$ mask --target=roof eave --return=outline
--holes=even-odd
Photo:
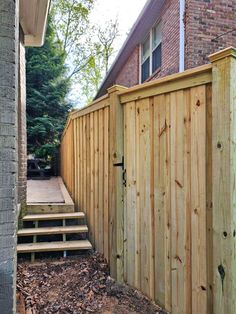
[[[38,47],[43,45],[44,43],[47,23],[48,13],[49,12],[50,0],[20,0],[20,23],[24,33],[24,40],[25,46],[31,46]]]
[[[155,23],[158,18],[157,10],[160,11],[165,1],[166,0],[148,0],[145,5],[138,17],[131,30],[127,38],[121,48],[115,60],[111,66],[97,93],[94,99],[101,97],[105,93],[108,86],[106,86],[113,83],[111,82],[115,82],[116,76],[119,71],[128,59],[133,49],[145,38],[143,38],[147,33],[150,28]]]

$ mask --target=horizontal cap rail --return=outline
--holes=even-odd
[[[119,93],[121,105],[128,102],[137,100],[158,95],[192,87],[194,87],[212,82],[212,64],[208,64],[196,68],[184,71],[185,72],[175,74],[149,82],[139,85],[133,87]]]

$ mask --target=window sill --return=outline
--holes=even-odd
[[[154,71],[150,77],[149,75],[149,78],[142,83],[145,83],[151,81],[160,71],[161,73],[161,67],[159,67],[155,72]]]

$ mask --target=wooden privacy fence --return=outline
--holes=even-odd
[[[137,288],[171,312],[181,314],[218,313],[236,314],[236,249],[235,245],[236,233],[236,193],[235,189],[236,149],[236,53],[233,47],[210,56],[211,64],[197,68],[128,89],[116,86],[109,89],[107,95],[97,100],[91,105],[71,114],[64,132],[61,145],[61,174],[79,210],[86,211],[90,234],[90,239],[97,250],[105,255],[109,263],[112,276]]]
[[[109,183],[108,179],[109,173],[109,117],[110,111],[108,97],[106,96],[96,104],[94,104],[81,111],[75,112],[71,114],[71,120],[62,141],[61,150],[61,169],[62,176],[75,202],[77,207],[85,212],[89,223],[90,237],[91,240],[98,250],[105,254],[108,259],[108,236],[103,236],[109,232],[109,215],[108,211],[109,197],[108,188]]]

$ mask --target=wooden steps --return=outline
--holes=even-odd
[[[65,241],[51,242],[47,242],[23,244],[18,244],[17,248],[17,252],[19,253],[46,252],[65,251],[74,250],[87,250],[92,249],[92,247],[91,243],[87,240],[80,240],[78,241]]]
[[[25,228],[18,230],[18,238],[17,253],[31,253],[31,261],[35,261],[35,253],[40,252],[53,252],[60,251],[64,252],[64,258],[68,251],[90,250],[93,247],[89,241],[84,239],[88,231],[88,227],[84,224],[85,214],[82,212],[70,212],[72,213],[28,214],[22,218],[24,226]],[[33,238],[33,243],[27,243],[27,237]]]
[[[53,235],[60,234],[87,233],[88,231],[88,227],[85,225],[78,225],[76,226],[65,226],[51,227],[31,228],[26,228],[18,230],[18,236],[24,236],[43,235]]]
[[[82,212],[73,212],[71,213],[62,213],[42,214],[38,214],[34,215],[34,214],[27,215],[23,217],[23,221],[40,221],[57,220],[61,220],[66,219],[64,220],[72,219],[76,219],[85,218],[85,214]]]
[[[69,213],[73,211],[74,211],[74,204],[68,204],[60,203],[62,204],[56,203],[45,204],[41,203],[27,203],[27,212],[31,214],[36,214],[56,213]]]

